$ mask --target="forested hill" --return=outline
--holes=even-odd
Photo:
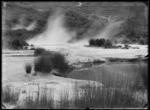
[[[113,34],[112,33],[113,38],[117,38],[116,40],[119,42],[135,43],[139,43],[146,44],[147,42],[147,33],[148,21],[147,17],[148,9],[146,5],[142,2],[137,2],[139,3],[133,2],[3,2],[2,15],[2,20],[3,26],[2,24],[3,33],[4,45],[11,40],[16,39],[20,39],[25,40],[30,39],[43,32],[47,27],[47,22],[50,17],[58,10],[62,10],[61,11],[65,16],[65,23],[64,27],[69,31],[77,32],[76,33],[76,39],[77,41],[87,36],[92,37],[90,36],[95,36],[101,32],[103,31],[103,30],[108,24],[111,19],[115,19],[115,21],[123,21],[123,23],[119,26],[119,30],[117,27],[117,33]]]

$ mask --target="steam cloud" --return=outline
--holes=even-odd
[[[35,45],[43,45],[58,44],[66,44],[70,38],[75,36],[75,33],[71,33],[67,32],[67,31],[64,27],[63,25],[64,21],[64,15],[60,13],[62,12],[56,12],[53,16],[49,18],[47,28],[48,29],[44,30],[46,31],[36,37],[33,38],[33,39],[26,41],[29,43],[31,43]]]
[[[12,28],[12,30],[25,29],[29,31],[31,30],[35,30],[34,29],[36,25],[36,22],[32,22],[29,26],[25,26],[22,24],[18,24]]]
[[[115,21],[114,19],[110,19],[112,20],[109,20],[108,24],[106,26],[100,34],[95,37],[95,38],[99,38],[112,39],[114,35],[115,36],[120,30],[119,29],[120,25],[125,21],[121,20],[123,21]]]
[[[57,11],[54,15],[49,18],[46,30],[41,34],[37,36],[36,35],[33,39],[26,41],[30,44],[38,45],[40,46],[49,45],[54,44],[52,45],[63,44],[69,44],[67,43],[73,44],[71,43],[77,44],[77,43],[80,44],[84,44],[91,38],[106,38],[108,39],[115,35],[118,32],[117,29],[123,21],[118,21],[110,20],[104,28],[105,29],[101,30],[101,33],[95,36],[85,36],[80,39],[81,40],[76,41],[76,37],[79,37],[77,36],[76,36],[76,32],[70,32],[66,29],[64,25],[64,21],[65,19],[64,14],[59,11]],[[77,42],[70,42],[72,43],[69,42],[73,40],[73,39]]]

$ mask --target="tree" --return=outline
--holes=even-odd
[[[106,39],[103,38],[99,39],[98,45],[100,46],[104,46],[105,42],[105,40]]]
[[[89,45],[94,46],[95,44],[95,40],[94,39],[90,39],[89,41]]]
[[[106,48],[112,48],[112,46],[113,46],[111,41],[110,40],[106,40],[104,46]]]

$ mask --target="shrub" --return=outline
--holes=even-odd
[[[106,43],[105,39],[101,38],[103,39],[99,39],[97,42],[97,45],[100,46],[101,46],[105,45],[105,41]]]
[[[70,67],[68,63],[63,54],[54,52],[47,51],[43,49],[39,49],[37,50],[41,50],[37,52],[36,55],[42,55],[34,62],[35,66],[34,69],[35,71],[44,72],[51,72],[52,68],[54,69],[58,69],[59,71],[60,72],[64,74],[65,73],[70,69]]]
[[[42,55],[46,50],[42,48],[36,48],[34,51],[34,55],[37,56]]]
[[[90,39],[89,41],[89,45],[94,46],[95,44],[95,40],[94,39]]]
[[[104,46],[105,42],[105,39],[101,38],[103,39],[90,39],[89,41],[89,45],[93,46],[97,46],[101,47]]]
[[[128,39],[125,39],[121,42],[124,44],[128,44],[132,42]]]
[[[26,41],[19,39],[12,39],[14,40],[10,40],[6,43],[8,43],[8,48],[17,50],[22,49],[23,49],[24,46],[29,46],[29,45]]]
[[[93,64],[99,64],[104,63],[106,62],[98,59],[95,59],[93,62]]]
[[[107,39],[106,41],[103,37],[102,39],[90,39],[89,42],[90,47],[91,46],[95,46],[107,48],[112,48],[113,46],[112,42],[109,40]]]
[[[36,60],[35,60],[34,64],[34,68],[35,72],[51,72],[52,68],[51,60],[51,56],[41,55],[43,56],[41,56]]]
[[[55,68],[59,70],[59,71],[63,73],[67,72],[70,68],[70,66],[69,66],[67,61],[64,56],[65,55],[59,54],[61,53],[56,53],[52,58],[52,62],[53,68]]]
[[[25,66],[25,70],[27,74],[31,73],[32,68],[31,64],[26,64]]]
[[[144,45],[147,43],[143,40],[145,39],[140,39],[139,42],[139,44]]]
[[[107,48],[112,48],[113,45],[111,41],[110,40],[106,40],[104,44],[104,47]]]

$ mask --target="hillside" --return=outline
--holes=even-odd
[[[65,29],[70,33],[75,33],[70,35],[70,40],[67,42],[77,42],[82,39],[89,39],[92,37],[99,38],[104,36],[114,40],[117,38],[117,42],[136,43],[140,42],[143,44],[147,44],[147,11],[148,11],[146,6],[144,3],[136,2],[138,3],[132,2],[76,2],[22,2],[6,2],[6,6],[3,6],[2,12],[3,12],[2,16],[3,30],[3,38],[6,42],[13,39],[18,39],[27,40],[32,38],[42,33],[47,29],[49,25],[48,20],[52,18],[59,10],[59,14],[64,15],[63,22],[62,20],[63,28]],[[128,42],[132,40],[134,42]]]

